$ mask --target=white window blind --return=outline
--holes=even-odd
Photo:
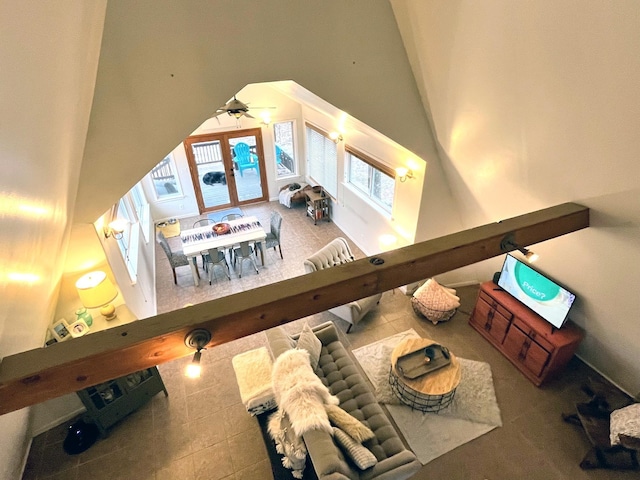
[[[307,124],[306,128],[307,138],[307,151],[308,173],[311,178],[325,189],[327,193],[335,198],[337,195],[337,146],[330,138]]]

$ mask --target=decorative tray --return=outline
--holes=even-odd
[[[404,377],[410,379],[414,379],[437,370],[450,364],[450,354],[447,348],[438,344],[433,344],[401,356],[396,360],[396,370]]]
[[[216,223],[218,224],[214,224],[212,228],[213,232],[217,234],[218,235],[220,235],[228,233],[230,229],[230,225],[227,223]]]

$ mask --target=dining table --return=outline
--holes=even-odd
[[[226,249],[237,245],[241,242],[253,242],[260,250],[261,262],[264,267],[264,242],[266,238],[266,233],[257,217],[253,216],[248,216],[224,222],[223,229],[226,233],[216,233],[214,227],[221,224],[211,224],[181,231],[180,235],[183,252],[187,257],[194,260],[189,262],[195,285],[199,286],[199,275],[197,269],[196,257],[208,252],[212,248]]]

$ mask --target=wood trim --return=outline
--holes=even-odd
[[[499,244],[506,234],[512,234],[519,245],[526,246],[589,227],[589,208],[572,203],[566,203],[502,221],[466,230],[377,255],[385,263],[375,264],[368,258],[306,275],[301,282],[299,277],[185,308],[43,348],[32,350],[5,357],[0,365],[0,415],[193,353],[184,344],[184,336],[194,328],[207,328],[212,334],[211,347],[253,334],[358,299],[503,254]]]
[[[308,122],[305,122],[305,126],[327,138],[327,139],[332,141],[329,132],[328,132]]]
[[[395,170],[391,167],[379,161],[349,145],[345,145],[345,151],[355,156],[361,160],[384,173],[390,177],[395,180],[396,175]]]

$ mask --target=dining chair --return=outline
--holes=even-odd
[[[232,213],[223,216],[221,221],[223,222],[226,221],[235,220],[243,217],[243,215],[241,214]]]
[[[271,248],[271,247],[275,250],[276,246],[278,246],[279,252],[282,260],[283,258],[281,247],[280,236],[281,232],[282,216],[277,212],[275,211],[271,213],[270,222],[270,232],[267,233],[266,240],[266,248]]]
[[[239,276],[241,279],[243,270],[243,265],[245,260],[250,260],[257,274],[259,273],[257,265],[255,258],[255,251],[253,246],[251,246],[249,242],[245,241],[246,242],[240,242],[239,246],[235,247],[233,250],[233,263],[235,269],[236,260],[240,259],[240,272]]]
[[[166,238],[163,233],[159,231],[156,237],[157,241],[160,245],[165,253],[172,269],[174,281],[174,284],[177,284],[176,268],[182,266],[190,266],[190,261],[188,257],[184,254],[182,250],[177,251],[173,252]],[[196,272],[199,278],[199,274],[196,263]],[[192,258],[193,261],[195,265],[195,258]]]
[[[216,265],[220,266],[229,280],[230,280],[230,276],[229,267],[224,250],[217,248],[210,248],[208,252],[204,257],[208,267],[208,275],[210,286],[212,283],[212,279],[215,274],[214,268]],[[216,278],[217,281],[217,275]]]
[[[204,226],[215,223],[214,221],[208,218],[206,219],[202,219],[198,220],[193,224],[192,228],[195,228]],[[208,273],[208,264],[206,260],[207,251],[203,251],[201,254],[203,263],[203,267],[206,273],[207,271]]]

